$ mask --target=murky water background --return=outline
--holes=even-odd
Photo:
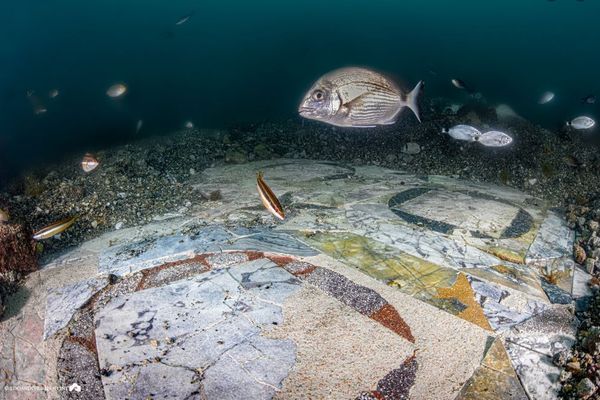
[[[168,133],[180,128],[187,119],[202,127],[227,127],[240,123],[297,119],[297,104],[310,84],[323,73],[344,65],[364,65],[386,72],[410,88],[421,78],[427,82],[426,97],[440,96],[463,102],[468,95],[450,86],[450,78],[459,77],[469,83],[489,101],[507,103],[523,116],[551,128],[583,112],[600,117],[597,105],[582,106],[579,98],[600,90],[600,53],[596,50],[600,37],[600,2],[567,0],[547,1],[494,0],[438,1],[409,0],[399,1],[240,1],[226,0],[196,1],[145,1],[11,0],[0,3],[0,101],[0,173],[5,176],[25,167],[56,160],[68,154],[135,140],[139,136]],[[32,89],[44,97],[51,88],[61,89],[55,101],[45,100],[49,112],[35,117],[25,92]],[[106,87],[116,82],[126,82],[130,90],[124,99],[115,102],[105,96]],[[543,108],[536,101],[545,89],[557,92],[556,101]],[[144,120],[143,130],[136,137],[135,126],[139,118]],[[177,20],[192,12],[189,21],[176,27]]]

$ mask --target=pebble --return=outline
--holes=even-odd
[[[405,144],[402,148],[402,153],[408,154],[412,155],[419,154],[421,150],[421,146],[417,143],[414,142],[410,142]]]
[[[588,258],[585,260],[585,264],[586,272],[590,274],[590,275],[594,273],[595,266],[596,262],[596,259],[592,258]]]
[[[586,378],[579,382],[579,383],[576,387],[577,394],[582,400],[586,400],[587,399],[591,396],[593,395],[597,388],[595,384],[588,378]]]
[[[118,230],[122,228],[123,224],[123,222],[119,222],[115,225],[115,229]]]
[[[98,224],[99,223],[95,220],[91,222],[92,229],[93,227],[94,229],[97,228]]]
[[[190,168],[189,170],[189,174],[192,176],[196,174],[196,172],[194,168]]]

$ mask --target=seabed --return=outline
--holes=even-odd
[[[108,232],[61,255],[30,275],[23,289],[11,299],[6,319],[0,323],[0,367],[5,399],[374,399],[556,399],[560,369],[551,362],[554,354],[574,344],[577,323],[571,309],[588,294],[585,274],[571,259],[574,234],[544,201],[509,188],[436,176],[417,176],[373,166],[357,166],[319,161],[282,159],[209,168],[189,182],[207,192],[219,189],[222,199],[201,204],[186,215],[172,215],[151,224]],[[285,221],[278,222],[260,205],[254,176],[259,169],[288,212]],[[36,387],[40,390],[21,391],[18,387]]]

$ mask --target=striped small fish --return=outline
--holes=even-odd
[[[33,240],[40,240],[47,239],[51,237],[61,233],[73,225],[78,218],[78,215],[73,217],[67,218],[54,223],[43,228],[33,234]]]
[[[300,115],[305,118],[324,122],[335,126],[368,128],[380,125],[389,125],[395,123],[400,111],[405,107],[410,108],[420,122],[419,110],[417,102],[424,84],[421,80],[409,94],[403,93],[394,82],[378,73],[364,68],[350,67],[336,70],[329,73],[320,78],[307,93],[299,108]]]
[[[268,185],[264,181],[262,172],[257,172],[257,187],[259,195],[263,204],[265,208],[275,216],[281,220],[284,220],[285,214],[281,205],[279,201],[273,192]]]

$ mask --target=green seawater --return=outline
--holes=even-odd
[[[198,127],[226,127],[241,123],[298,119],[296,110],[301,97],[315,79],[334,68],[351,65],[367,66],[385,72],[409,89],[419,80],[426,80],[426,97],[443,97],[460,103],[468,95],[452,87],[449,79],[457,77],[469,83],[491,103],[507,103],[520,114],[537,123],[551,128],[582,113],[600,118],[599,105],[582,105],[579,98],[592,93],[600,94],[600,0],[542,0],[325,0],[289,1],[177,0],[3,0],[0,4],[0,175],[8,175],[28,166],[59,159],[64,154],[135,140],[141,135],[165,134],[181,127],[185,120],[193,120]],[[34,116],[26,91],[32,90],[44,97],[54,87],[61,91],[55,101],[44,100],[49,111],[42,116]],[[116,82],[125,82],[130,90],[125,98],[112,102],[105,94],[107,87]],[[543,108],[537,104],[538,97],[547,89],[556,93],[556,100]],[[142,118],[144,129],[135,137],[135,124]],[[192,14],[185,24],[174,25],[181,17]]]

